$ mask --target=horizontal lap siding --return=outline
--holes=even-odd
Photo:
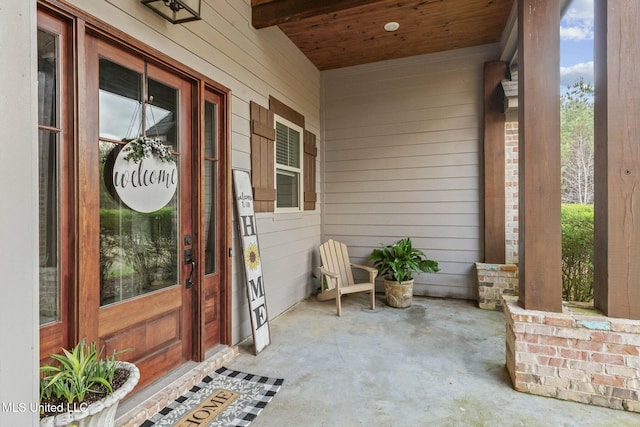
[[[407,236],[412,238],[414,244],[440,263],[441,273],[419,275],[416,279],[414,294],[471,299],[476,299],[474,263],[482,259],[481,217],[483,63],[496,57],[497,45],[479,47],[322,72],[322,100],[324,152],[323,175],[323,240],[331,238],[347,243],[354,262],[364,263],[373,249]]]
[[[297,219],[281,221],[274,221],[272,217],[259,215],[257,227],[259,232],[259,242],[267,304],[269,315],[272,318],[289,308],[291,300],[299,301],[307,297],[311,291],[310,272],[318,266],[318,261],[313,258],[319,248],[317,230],[320,226],[320,215],[302,215]],[[238,313],[243,322],[249,318],[244,319],[248,309],[246,293],[244,286],[234,287],[233,299],[241,308]],[[232,268],[234,282],[244,284],[244,276],[243,265],[239,258],[235,256]],[[234,246],[239,248],[240,241],[235,241]],[[295,286],[284,286],[289,282],[295,283]]]
[[[67,0],[79,8],[184,64],[231,90],[230,133],[232,152],[232,168],[251,169],[250,118],[249,102],[254,101],[268,109],[269,96],[273,96],[304,116],[306,129],[320,136],[320,73],[277,27],[255,30],[251,25],[251,0],[202,0],[202,20],[173,26],[136,0]],[[258,216],[258,228],[265,288],[269,314],[273,318],[309,294],[312,286],[310,281],[311,261],[320,243],[320,204],[315,211],[307,211],[297,216]],[[251,334],[244,279],[240,257],[241,251],[234,220],[232,227],[232,341],[236,343]],[[318,172],[316,172],[316,187],[320,189]],[[319,171],[318,159],[315,166]]]

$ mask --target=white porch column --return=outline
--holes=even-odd
[[[0,426],[24,426],[37,425],[39,417],[37,411],[32,412],[30,406],[38,402],[39,328],[38,289],[38,223],[37,198],[38,194],[37,99],[36,1],[4,1],[0,7],[0,103],[0,127],[1,131],[0,176],[2,200],[0,212],[0,342],[3,350],[0,354]]]

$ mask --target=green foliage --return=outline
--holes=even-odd
[[[128,236],[124,235],[121,239],[120,243],[124,257],[128,265],[131,266],[138,276],[138,283],[144,286],[151,283],[154,271],[161,269],[165,270],[165,278],[175,278],[175,273],[177,269],[176,243],[174,239],[166,238],[157,238],[152,240],[144,236]]]
[[[82,402],[88,392],[100,393],[98,385],[104,386],[109,392],[113,392],[111,384],[117,365],[116,357],[118,353],[114,352],[111,356],[100,359],[101,351],[98,353],[95,342],[88,345],[83,340],[70,351],[63,348],[63,355],[51,354],[50,356],[56,363],[52,365],[46,365],[39,368],[44,375],[40,382],[40,401],[53,397],[65,399],[69,404],[75,401]]]
[[[391,245],[382,245],[382,249],[375,249],[367,259],[372,261],[382,277],[388,277],[389,280],[401,282],[412,279],[412,273],[431,272],[437,272],[440,270],[437,262],[429,259],[424,252],[419,249],[413,247],[409,238],[405,238]]]
[[[177,243],[175,239],[175,231],[174,221],[176,221],[175,207],[168,206],[151,213],[143,213],[132,211],[128,209],[100,209],[100,225],[101,229],[100,242],[100,264],[101,284],[105,282],[112,272],[112,266],[118,266],[120,272],[125,271],[127,266],[136,272],[140,286],[146,286],[153,280],[153,276],[161,269],[168,278],[174,279],[177,268]]]
[[[127,150],[127,154],[124,159],[129,161],[138,162],[142,160],[153,156],[163,162],[175,162],[175,157],[172,153],[172,146],[163,144],[159,138],[144,136],[140,136],[140,137],[129,142],[124,149]]]
[[[561,213],[562,233],[562,265],[563,299],[569,301],[591,301],[593,297],[593,283],[594,273],[593,269],[594,241],[594,205],[563,204]]]
[[[315,273],[311,273],[313,280],[317,287],[316,289],[319,291],[323,291],[328,289],[328,285],[327,281],[325,277],[322,278],[322,282],[321,279]]]
[[[175,218],[175,207],[171,206],[167,206],[154,212],[148,213],[142,213],[133,211],[129,209],[120,209],[119,207],[114,209],[100,209],[100,222],[101,232],[106,234],[117,235],[129,233],[133,230],[138,230],[145,233],[148,233],[151,238],[162,237],[170,237],[173,229],[173,222]]]

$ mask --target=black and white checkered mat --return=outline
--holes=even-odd
[[[142,424],[140,427],[163,427],[187,425],[194,425],[190,417],[199,420],[204,419],[215,405],[218,413],[213,419],[207,419],[205,424],[196,424],[209,427],[238,426],[248,426],[257,416],[278,391],[285,380],[255,375],[232,370],[222,367],[204,378],[187,392],[178,398]]]

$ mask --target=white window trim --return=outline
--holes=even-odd
[[[300,133],[299,162],[301,168],[295,168],[277,163],[277,150],[274,143],[274,182],[276,193],[276,198],[274,201],[274,213],[289,213],[302,212],[304,209],[304,160],[304,131],[302,127],[274,113],[274,130],[276,127],[278,122]],[[277,201],[277,173],[278,169],[286,171],[299,173],[298,192],[298,207],[286,208],[279,208]]]

